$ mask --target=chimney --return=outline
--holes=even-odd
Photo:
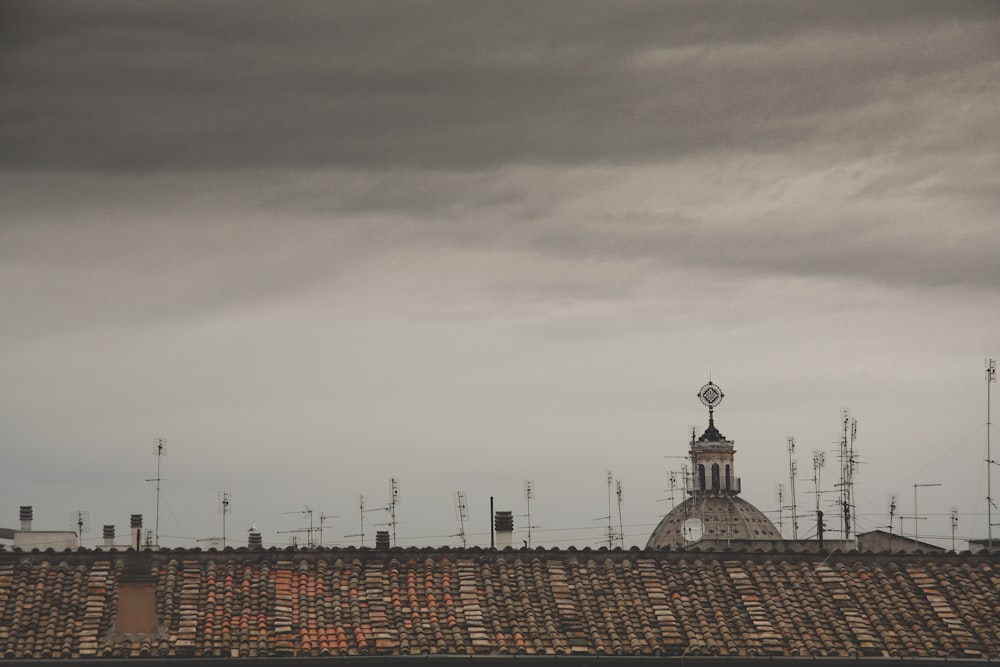
[[[251,530],[248,534],[248,547],[250,550],[257,551],[262,550],[263,547],[262,542],[262,537],[261,533],[254,530]]]
[[[390,542],[389,531],[385,530],[380,530],[376,532],[376,538],[375,545],[376,549],[385,551],[390,549]]]
[[[115,525],[103,525],[103,538],[104,546],[109,548],[113,546],[115,537]]]
[[[33,511],[32,506],[20,506],[20,513],[21,531],[31,531],[31,525],[33,517]]]
[[[130,519],[131,539],[131,546],[138,550],[141,548],[141,542],[142,524],[143,520],[141,514],[132,514]]]
[[[514,524],[513,519],[513,515],[511,511],[497,511],[495,514],[495,520],[496,542],[497,549],[501,550],[512,546],[512,536]]]

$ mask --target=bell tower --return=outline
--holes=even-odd
[[[693,432],[690,448],[690,456],[693,468],[690,492],[692,496],[715,495],[736,495],[740,493],[740,479],[735,476],[734,457],[734,441],[726,439],[716,427],[714,423],[714,410],[721,402],[724,396],[719,386],[709,381],[697,394],[702,403],[709,409],[709,424],[705,432],[695,440]]]

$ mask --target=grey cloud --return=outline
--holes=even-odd
[[[5,92],[0,107],[3,166],[138,170],[343,165],[377,167],[396,165],[454,168],[507,163],[642,162],[719,149],[769,150],[807,140],[818,129],[816,112],[871,103],[889,83],[939,72],[959,72],[991,58],[997,19],[982,5],[968,4],[943,23],[940,6],[886,3],[878,8],[848,2],[835,8],[774,4],[750,13],[711,3],[538,4],[442,3],[296,3],[292,12],[267,2],[188,5],[143,3],[9,4],[0,53]]]

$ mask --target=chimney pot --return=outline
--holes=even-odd
[[[263,547],[262,542],[262,536],[260,532],[252,531],[248,533],[248,548],[251,550],[262,550]]]
[[[130,518],[131,538],[131,546],[137,550],[141,549],[142,518],[142,514],[131,514]]]
[[[103,525],[103,540],[105,546],[110,547],[113,545],[115,537],[115,525]]]
[[[19,513],[22,531],[30,531],[33,518],[33,507],[29,505],[27,506],[20,506],[20,511]]]
[[[511,511],[496,511],[495,516],[496,543],[498,549],[502,549],[512,546],[512,536],[514,524],[513,519],[513,515]]]
[[[389,532],[386,530],[380,530],[376,532],[376,549],[381,550],[388,550],[390,547],[390,541]]]

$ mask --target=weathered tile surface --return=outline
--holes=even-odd
[[[1000,556],[668,552],[585,550],[579,551],[395,550],[387,552],[344,550],[201,551],[24,553],[0,550],[0,658],[13,659],[160,656],[228,657],[440,654],[588,654],[1000,658]],[[115,630],[119,580],[138,563],[156,582],[156,608],[162,630],[154,636],[124,636]]]

